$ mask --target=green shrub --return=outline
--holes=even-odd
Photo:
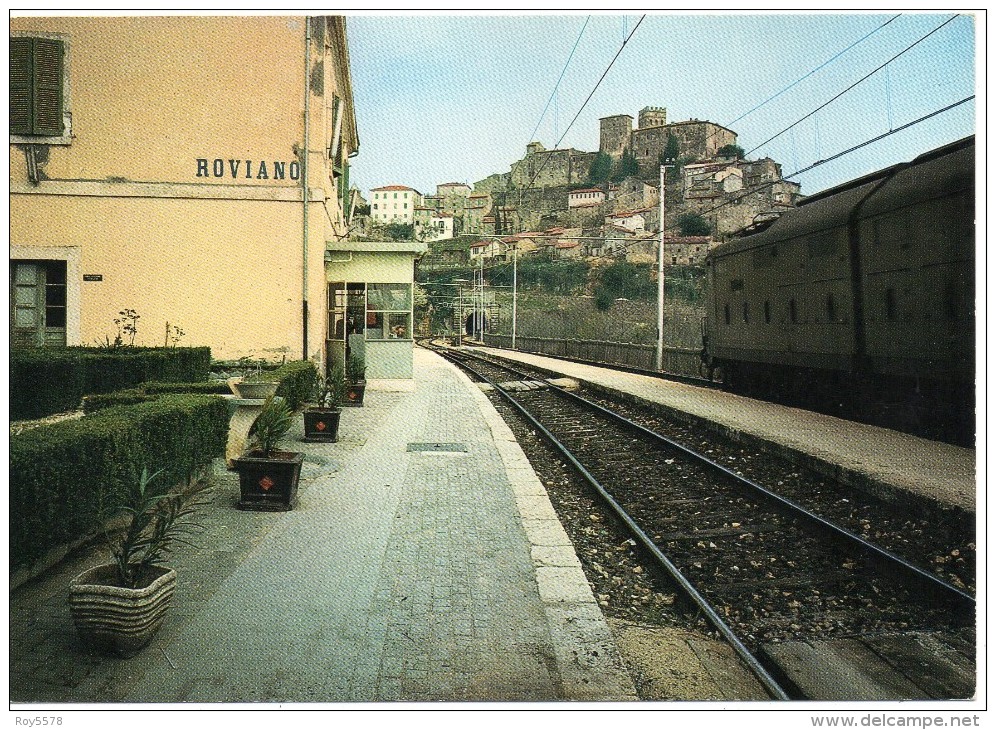
[[[144,382],[154,381],[171,382],[203,382],[207,380],[211,361],[209,347],[189,348],[139,348],[127,347],[115,349],[82,348],[82,357],[86,373],[86,394],[107,393],[136,386]]]
[[[107,408],[120,405],[132,405],[150,400],[165,394],[190,394],[213,395],[230,394],[231,391],[226,382],[212,381],[189,383],[167,383],[157,382],[143,383],[136,388],[121,390],[110,393],[88,395],[83,398],[82,406],[84,413],[88,415]]]
[[[81,365],[79,351],[74,349],[57,349],[39,348],[23,350],[12,350],[10,354],[10,418],[15,419],[29,419],[77,409],[86,391],[85,374]]]
[[[268,375],[268,380],[280,382],[275,394],[285,398],[288,406],[293,411],[299,410],[312,396],[315,390],[318,373],[314,364],[310,361],[293,361],[282,366]]]
[[[210,348],[152,348],[124,347],[116,349],[79,347],[17,350],[11,351],[10,414],[12,419],[31,419],[78,408],[84,395],[106,393],[135,387],[146,381],[185,382],[207,382],[210,365]]]
[[[87,395],[83,398],[82,407],[84,414],[89,415],[108,408],[124,405],[133,405],[147,401],[151,398],[145,391],[139,388],[116,391],[112,393]]]
[[[166,395],[138,405],[110,407],[82,419],[41,426],[10,437],[10,568],[26,567],[53,548],[97,533],[106,510],[139,478],[143,468],[166,471],[162,477],[173,484],[185,481],[199,469],[224,452],[228,434],[229,414],[225,400],[213,396],[191,395]]]
[[[206,395],[211,394],[231,394],[231,390],[226,381],[208,381],[206,382],[179,382],[175,383],[157,382],[142,383],[138,388],[149,394],[160,394],[177,393],[200,394]]]

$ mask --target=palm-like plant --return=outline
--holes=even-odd
[[[255,442],[263,453],[263,458],[269,458],[278,441],[285,436],[292,426],[292,412],[284,400],[270,396],[265,402],[261,412],[250,431],[250,435],[254,437]]]
[[[150,567],[163,565],[172,552],[174,543],[188,544],[186,536],[200,530],[201,526],[186,520],[207,502],[206,495],[209,488],[206,482],[197,482],[177,492],[165,492],[149,486],[162,472],[162,469],[150,475],[144,467],[139,481],[130,488],[119,510],[131,517],[123,536],[111,547],[119,584],[123,587],[136,588],[148,577]]]
[[[319,375],[317,379],[316,396],[316,405],[321,408],[334,409],[338,408],[345,402],[347,389],[343,365],[337,362],[333,367],[332,372],[325,376]]]

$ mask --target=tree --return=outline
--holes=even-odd
[[[740,159],[744,157],[745,153],[742,147],[734,144],[728,144],[721,147],[717,152],[718,156],[723,157],[731,157],[736,159]]]
[[[384,234],[389,240],[397,241],[412,240],[414,232],[414,228],[413,224],[391,223],[384,226]]]
[[[599,152],[593,161],[589,169],[588,182],[592,185],[597,185],[605,182],[609,178],[612,168],[612,159],[607,153]]]
[[[595,302],[596,308],[602,311],[608,310],[616,298],[641,299],[649,299],[656,295],[656,286],[652,281],[650,275],[650,265],[636,264],[621,260],[600,269],[594,289]]]
[[[629,149],[624,151],[619,163],[618,171],[611,178],[613,182],[619,182],[628,177],[639,175],[639,166],[635,157]]]
[[[669,133],[666,142],[664,149],[659,157],[659,165],[673,165],[677,164],[679,153],[680,155],[680,147],[678,139],[673,133]]]
[[[680,232],[682,236],[700,236],[709,235],[713,232],[711,226],[707,220],[701,216],[697,214],[689,212],[679,216],[678,221]]]

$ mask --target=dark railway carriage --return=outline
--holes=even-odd
[[[730,390],[759,397],[772,398],[960,443],[971,443],[974,432],[974,280],[974,136],[813,196],[765,228],[715,248],[707,260],[708,279],[704,353],[706,367],[719,369]]]

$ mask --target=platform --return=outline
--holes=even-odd
[[[313,703],[405,701],[626,701],[637,696],[570,542],[522,451],[485,396],[451,365],[432,353],[415,349],[415,388],[369,387],[364,407],[344,410],[338,444],[302,443],[301,421],[280,447],[306,453],[297,509],[282,514],[238,511],[238,480],[216,459],[214,502],[202,517],[206,532],[195,538],[198,550],[183,549],[171,563],[178,569],[178,591],[165,626],[143,653],[127,661],[92,655],[78,645],[65,602],[69,578],[100,557],[82,554],[11,595],[11,703]]]
[[[975,450],[927,440],[888,429],[846,421],[834,417],[659,378],[510,350],[477,347],[473,350],[518,361],[556,375],[569,377],[607,391],[650,403],[668,412],[714,423],[733,438],[758,440],[805,466],[886,499],[901,500],[912,494],[923,507],[952,508],[974,514],[976,510],[976,471]]]

